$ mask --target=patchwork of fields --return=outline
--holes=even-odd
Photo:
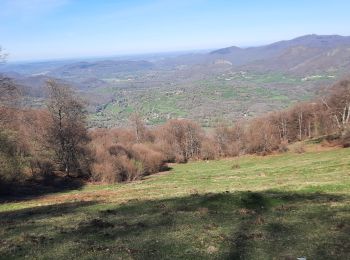
[[[87,96],[94,100],[98,96],[102,96],[109,101],[99,106],[96,113],[90,114],[89,121],[92,126],[105,126],[126,125],[131,114],[136,112],[142,115],[148,125],[153,125],[163,123],[169,119],[185,117],[197,121],[203,126],[215,126],[216,122],[226,120],[230,121],[248,116],[254,116],[285,108],[298,101],[310,100],[321,87],[329,85],[334,81],[334,75],[323,74],[319,77],[307,78],[278,73],[270,73],[238,72],[229,70],[224,73],[203,76],[199,79],[178,79],[171,73],[165,73],[164,79],[160,82],[152,78],[136,79],[131,79],[126,83],[122,81],[107,81],[106,87],[99,87],[91,90]]]

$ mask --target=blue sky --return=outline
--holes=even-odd
[[[0,44],[9,54],[9,61],[20,60],[58,59],[63,58],[84,57],[183,50],[219,48],[233,45],[242,46],[253,46],[313,33],[320,34],[331,34],[350,35],[350,0],[288,0],[284,1],[260,0],[150,0],[0,0]]]

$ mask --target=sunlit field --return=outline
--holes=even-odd
[[[191,259],[294,259],[305,256],[309,259],[346,259],[350,253],[350,150],[337,148],[325,149],[309,144],[306,153],[298,154],[291,152],[263,157],[251,156],[213,161],[205,161],[171,165],[172,169],[133,183],[110,185],[88,185],[79,190],[75,190],[22,200],[10,200],[0,205],[0,259],[30,259],[172,259],[176,258]]]

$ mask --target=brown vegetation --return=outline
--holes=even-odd
[[[70,88],[53,81],[48,82],[49,96],[46,109],[36,110],[27,110],[20,107],[16,101],[20,97],[15,85],[9,79],[1,79],[0,84],[1,97],[0,102],[0,182],[2,192],[13,183],[17,184],[32,179],[47,179],[58,175],[108,183],[132,181],[163,170],[167,162],[184,162],[201,159],[207,160],[249,153],[265,155],[275,151],[284,152],[288,150],[288,144],[314,138],[322,139],[330,143],[335,141],[345,147],[350,146],[349,130],[350,112],[350,81],[345,80],[334,85],[325,97],[309,102],[298,103],[286,110],[274,112],[261,117],[236,122],[232,125],[219,124],[214,131],[206,132],[196,123],[186,119],[171,120],[163,125],[151,128],[145,126],[142,117],[134,113],[130,119],[130,129],[123,128],[101,129],[87,129],[84,105]],[[296,145],[294,152],[301,153],[305,150],[301,145]]]
[[[69,87],[61,85],[53,81],[48,81],[49,95],[48,105],[47,105],[49,116],[46,122],[46,142],[49,148],[54,151],[55,157],[59,166],[60,170],[64,171],[68,176],[71,172],[82,174],[87,174],[88,168],[87,169],[88,152],[86,148],[88,141],[87,129],[85,119],[85,114],[84,107],[81,101],[75,96],[73,91]]]

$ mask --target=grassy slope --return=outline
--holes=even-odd
[[[123,185],[88,185],[83,190],[50,195],[25,201],[4,203],[0,205],[0,259],[6,259],[27,257],[42,259],[69,259],[73,258],[86,259],[143,259],[147,258],[160,259],[182,258],[187,259],[207,258],[254,259],[294,259],[303,255],[311,259],[346,259],[350,254],[350,149],[338,149],[319,152],[314,149],[304,154],[289,153],[265,157],[249,156],[233,159],[205,162],[195,162],[184,165],[175,165],[172,171],[154,176],[139,182]]]

